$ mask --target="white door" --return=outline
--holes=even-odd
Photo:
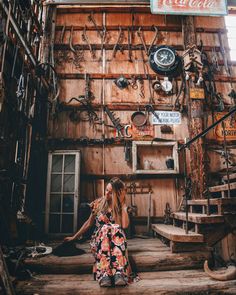
[[[80,161],[80,151],[56,151],[54,152],[50,152],[48,156],[48,166],[47,189],[46,201],[45,220],[45,231],[47,234],[56,235],[74,233],[77,229],[77,215],[78,211],[79,189]]]

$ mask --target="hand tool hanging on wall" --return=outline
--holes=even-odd
[[[132,158],[132,141],[128,140],[126,140],[124,141],[124,145],[125,161],[127,162],[131,162]]]
[[[218,72],[220,71],[220,67],[219,66],[217,54],[215,48],[215,46],[212,50],[212,54],[211,61],[213,69],[213,71],[217,71]]]
[[[137,34],[141,42],[145,52],[147,56],[149,55],[148,52],[146,44],[144,38],[143,34],[142,29],[140,26],[137,32]]]
[[[152,48],[156,42],[158,38],[159,32],[157,27],[155,26],[153,26],[155,31],[155,33],[150,45],[148,51],[148,57],[150,53],[152,49]]]
[[[128,61],[131,62],[132,62],[132,58],[131,43],[132,45],[131,34],[129,26],[127,30],[128,32]]]
[[[143,50],[141,50],[141,53],[143,66],[145,77],[146,78],[148,82],[149,94],[149,103],[154,103],[152,88],[152,84],[150,76],[148,73],[148,69],[146,67],[145,60],[143,52]]]
[[[142,77],[140,76],[137,77],[137,82],[139,83],[139,87],[137,84],[137,86],[139,89],[139,97],[143,99],[145,98],[144,85],[144,81]]]
[[[86,43],[87,43],[87,44],[89,48],[89,50],[93,59],[94,59],[96,58],[95,53],[93,49],[91,44],[87,35],[87,26],[85,26],[83,30],[82,36],[82,40]]]
[[[149,113],[151,112],[158,121],[160,120],[159,116],[157,115],[152,105],[150,104],[149,104],[145,106],[146,111]]]
[[[98,27],[94,18],[94,14],[92,11],[88,17],[88,21],[92,23],[93,23],[94,26],[97,32],[98,36],[100,36],[100,37],[102,41],[103,36],[102,32],[98,29]]]
[[[116,44],[114,46],[112,52],[112,58],[115,58],[117,50],[119,49],[122,53],[123,52],[122,45],[121,45],[123,41],[124,35],[124,33],[122,27],[119,27],[119,32]]]
[[[224,63],[224,65],[227,75],[230,76],[231,74],[231,73],[228,63],[227,54],[225,50],[224,43],[222,39],[222,35],[221,31],[218,31],[219,42],[220,44],[220,49]]]
[[[106,28],[104,25],[102,32],[101,45],[101,60],[103,56],[103,51],[106,40],[107,33]]]
[[[116,118],[113,111],[112,113],[107,106],[104,106],[104,111],[105,111],[112,122],[118,133],[119,137],[123,137],[122,131],[124,128],[124,126],[120,124],[120,118]]]
[[[136,90],[138,89],[137,81],[137,77],[135,75],[131,75],[131,80],[130,84],[133,89]]]
[[[19,78],[17,85],[17,89],[16,94],[18,107],[17,105],[17,108],[20,113],[23,109],[24,102],[25,98],[25,78],[23,73],[22,73]]]
[[[73,35],[74,29],[72,25],[71,27],[69,39],[69,47],[71,51],[75,54],[76,54],[76,50],[73,45]]]
[[[184,78],[182,73],[181,78],[181,84],[175,100],[173,108],[175,109],[173,110],[180,110],[182,113],[184,105],[184,100],[186,85],[185,79]],[[182,93],[182,97],[181,95]]]
[[[66,50],[63,49],[62,46],[65,33],[66,26],[64,25],[62,28],[59,40],[60,50],[58,50],[57,54],[56,63],[59,65],[63,64],[62,63],[67,61],[68,60],[68,56],[67,55]]]

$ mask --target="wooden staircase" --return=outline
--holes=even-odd
[[[229,190],[232,197],[232,190],[236,189],[236,182],[232,182],[211,187],[208,189],[212,194],[221,192],[221,198],[200,199],[188,200],[187,206],[188,208],[188,213],[180,211],[171,213],[171,224],[152,224],[152,230],[154,235],[161,237],[163,241],[169,245],[173,253],[190,251],[195,251],[209,248],[223,238],[236,227],[236,197],[225,198]],[[229,176],[229,179],[235,181],[236,177],[236,173]],[[228,179],[225,175],[222,180],[223,182]]]

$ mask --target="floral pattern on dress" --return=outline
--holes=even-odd
[[[93,268],[94,278],[99,281],[106,276],[112,277],[117,273],[122,274],[127,282],[129,276],[130,268],[128,259],[127,244],[126,237],[123,229],[117,224],[116,225],[112,217],[112,212],[106,212],[97,214],[95,219],[96,223],[96,228],[92,236],[90,243],[91,249],[93,254],[95,258],[95,263]],[[91,205],[93,211],[94,210],[98,202],[94,201]]]

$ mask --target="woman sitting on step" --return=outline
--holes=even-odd
[[[129,274],[131,273],[128,258],[126,237],[123,229],[128,227],[129,223],[129,219],[127,211],[127,207],[125,201],[125,185],[119,178],[115,177],[111,179],[106,187],[105,196],[98,199],[91,203],[92,212],[88,220],[83,225],[78,232],[71,237],[66,237],[64,241],[69,241],[74,240],[81,236],[96,222],[96,228],[94,232],[90,243],[92,252],[95,258],[95,262],[93,270],[94,278],[99,282],[101,287],[108,287],[112,285],[112,281],[117,286],[124,286],[128,283]]]

